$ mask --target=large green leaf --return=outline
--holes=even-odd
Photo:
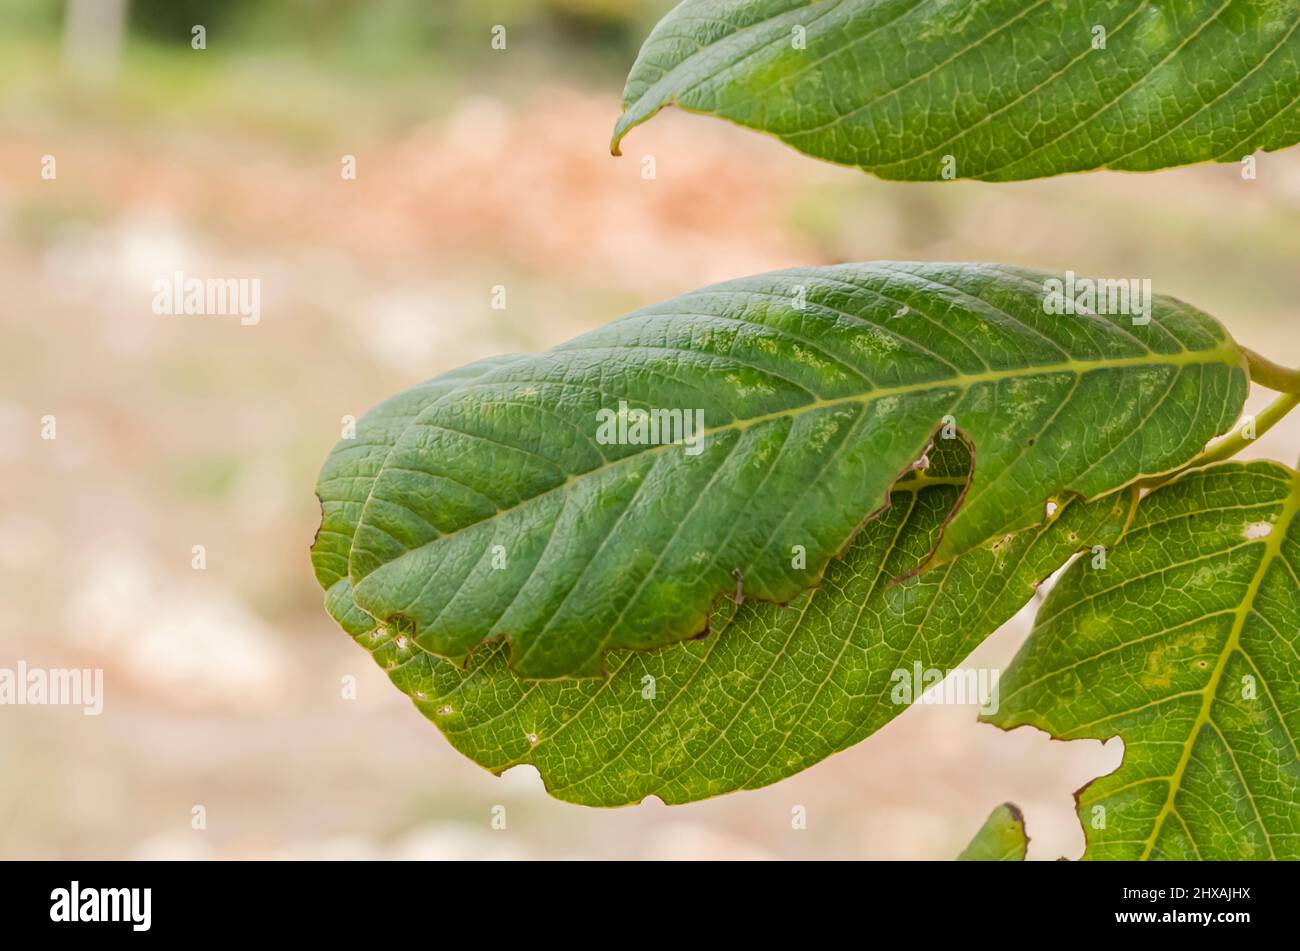
[[[1005,803],[993,811],[966,849],[957,857],[961,861],[1024,861],[1027,852],[1028,840],[1021,811],[1013,803]]]
[[[1087,3],[1015,0],[687,0],[671,11],[649,36],[628,78],[613,150],[628,131],[669,105],[715,115],[774,135],[805,153],[893,179],[934,180],[947,177],[1010,181],[1101,168],[1143,171],[1203,161],[1235,161],[1255,151],[1280,149],[1300,139],[1300,4],[1278,0],[1096,0]]]
[[[945,437],[963,433],[975,446],[977,463],[969,491],[938,545],[935,564],[1041,519],[1045,501],[1071,494],[1095,498],[1141,476],[1180,467],[1238,416],[1248,386],[1243,355],[1215,321],[1181,302],[1157,296],[1146,325],[1121,316],[1047,314],[1042,273],[993,266],[879,263],[779,272],[707,288],[640,311],[545,353],[512,360],[444,392],[404,423],[372,484],[367,480],[382,449],[366,450],[364,472],[343,507],[349,525],[369,484],[350,548],[348,579],[356,605],[388,626],[407,630],[421,649],[457,661],[491,638],[508,641],[514,671],[530,679],[600,674],[610,648],[650,648],[690,638],[705,630],[713,600],[740,587],[745,597],[785,603],[818,581],[827,563],[887,500],[889,487],[924,451],[946,419]],[[637,411],[679,410],[704,416],[699,443],[601,443],[598,419],[623,404]],[[347,534],[339,529],[323,581],[343,581],[338,562]]]
[[[1300,598],[1300,476],[1279,463],[1226,463],[1189,473],[1144,498],[1128,531],[1101,569],[1081,558],[1063,576],[1040,611],[1032,635],[1001,681],[1001,709],[986,719],[1006,729],[1029,723],[1063,739],[1122,737],[1126,749],[1120,769],[1086,786],[1077,796],[1090,859],[1300,859]]]
[[[502,645],[477,652],[466,669],[418,650],[400,630],[376,629],[356,637],[389,672],[392,679],[465,755],[496,773],[523,762],[535,765],[553,796],[586,805],[616,806],[655,795],[670,804],[773,783],[858,742],[901,713],[916,698],[915,681],[929,687],[936,672],[946,673],[1029,599],[1038,583],[1080,549],[1114,540],[1131,512],[1131,492],[1121,492],[1092,503],[1064,503],[1049,522],[977,548],[933,573],[910,574],[930,551],[966,482],[969,456],[958,441],[937,448],[924,474],[909,474],[892,489],[893,504],[857,536],[845,556],[832,562],[821,585],[786,605],[722,602],[715,610],[709,637],[651,652],[619,651],[609,654],[611,673],[606,680],[523,681],[510,671]]]

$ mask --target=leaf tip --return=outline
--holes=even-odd
[[[630,111],[624,110],[616,121],[611,138],[610,147],[610,154],[615,157],[622,157],[621,144],[628,132],[636,123],[629,119]]]

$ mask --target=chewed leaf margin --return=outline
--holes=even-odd
[[[672,805],[774,783],[857,743],[907,709],[918,698],[910,679],[916,667],[948,671],[1032,597],[1036,585],[1077,551],[1117,538],[1132,511],[1133,492],[1125,491],[1092,503],[1065,500],[1048,523],[991,543],[958,559],[944,570],[919,576],[910,569],[927,554],[966,481],[961,443],[937,445],[925,471],[909,473],[892,491],[897,503],[866,528],[843,559],[834,560],[823,584],[786,605],[720,602],[709,637],[647,652],[623,651],[613,656],[607,680],[525,681],[508,668],[504,644],[489,645],[475,652],[465,669],[421,651],[405,631],[380,628],[355,635],[395,683],[464,755],[495,774],[525,762],[537,768],[551,796],[584,805],[620,807],[653,795]]]
[[[1044,273],[996,266],[880,263],[777,272],[710,287],[643,310],[546,352],[495,368],[427,406],[397,439],[370,488],[351,547],[349,573],[356,604],[383,622],[408,624],[420,649],[460,662],[487,640],[509,640],[515,672],[532,680],[601,675],[609,648],[648,649],[698,636],[716,599],[742,583],[745,598],[785,603],[817,582],[826,566],[885,503],[888,487],[924,450],[942,416],[976,445],[975,480],[933,555],[937,567],[978,543],[1038,522],[1049,497],[1097,497],[1140,478],[1180,467],[1237,418],[1246,390],[1245,358],[1216,321],[1178,301],[1156,296],[1149,326],[1089,313],[1064,318],[1043,312]],[[706,428],[696,457],[679,445],[595,445],[593,417],[616,406],[691,407],[721,423]],[[781,551],[797,543],[807,551],[806,566],[793,569]]]
[[[1000,680],[1000,709],[980,719],[1007,730],[1028,724],[1064,740],[1121,738],[1126,748],[1118,769],[1085,785],[1075,796],[1087,843],[1084,859],[1300,859],[1300,687],[1300,474],[1278,462],[1219,463],[1185,473],[1142,498],[1131,526],[1101,566],[1080,559],[1066,571],[1039,611],[1031,636]]]

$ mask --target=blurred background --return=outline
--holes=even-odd
[[[672,0],[0,0],[0,666],[104,668],[104,715],[67,707],[0,707],[0,857],[790,857],[951,858],[993,808],[1007,798],[1025,808],[1033,858],[1077,857],[1083,849],[1071,792],[1119,763],[1120,743],[1058,743],[1028,728],[1007,734],[976,723],[972,707],[914,707],[870,740],[780,785],[689,806],[589,810],[549,800],[531,766],[497,779],[460,757],[324,613],[306,552],[317,523],[315,472],[340,433],[340,420],[419,380],[487,354],[546,348],[630,310],[716,280],[788,266],[874,259],[983,259],[1104,276],[1138,276],[1221,317],[1239,340],[1289,365],[1300,365],[1300,151],[1260,157],[1257,181],[1244,181],[1235,164],[1139,176],[1101,173],[1026,184],[893,185],[804,158],[760,135],[671,110],[628,137],[621,160],[607,154],[623,79],[643,36]],[[155,315],[152,285],[176,272],[261,279],[261,321]],[[1026,611],[981,647],[972,664],[1003,668],[1028,631]],[[1250,453],[1296,462],[1300,416],[1272,431]],[[508,829],[491,829],[491,809],[507,806]],[[56,417],[57,439],[40,438],[44,416]],[[793,806],[806,808],[807,829],[791,829]],[[206,570],[192,568],[193,545],[206,547]],[[206,49],[192,48],[192,26],[205,26]],[[506,26],[506,50],[490,44],[496,24]],[[355,156],[356,180],[341,176],[343,156]],[[506,309],[491,307],[496,285],[507,289]]]

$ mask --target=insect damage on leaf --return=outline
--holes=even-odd
[[[1043,306],[1051,274],[991,265],[880,263],[785,271],[716,285],[643,310],[546,352],[485,366],[414,396],[364,449],[341,445],[327,465],[320,492],[331,524],[321,537],[322,584],[347,577],[355,606],[385,624],[403,623],[421,650],[458,662],[489,640],[504,639],[516,674],[539,679],[602,675],[608,650],[656,648],[705,631],[713,602],[743,585],[744,599],[785,603],[817,583],[830,560],[886,502],[890,485],[935,441],[970,439],[978,460],[968,494],[938,541],[932,564],[943,564],[989,540],[1042,521],[1044,500],[1104,494],[1145,475],[1177,469],[1237,418],[1248,386],[1242,353],[1213,319],[1171,298],[1155,297],[1146,324],[1120,314],[1079,313],[1064,320]]]
[[[1006,729],[1029,723],[1061,739],[1121,737],[1126,748],[1120,768],[1083,788],[1076,797],[1087,841],[1084,859],[1300,859],[1300,651],[1300,475],[1277,462],[1224,463],[1190,472],[1144,497],[1128,531],[1100,568],[1081,558],[1063,576],[1039,612],[1032,634],[1001,680],[1001,709],[983,719]]]
[[[380,631],[357,638],[459,751],[494,773],[525,762],[536,766],[552,796],[586,805],[619,806],[653,795],[672,805],[776,782],[864,739],[919,699],[911,687],[915,670],[944,675],[1031,598],[1035,585],[1083,547],[1110,543],[1119,535],[1132,507],[1128,491],[1089,504],[1076,499],[1064,504],[1056,519],[971,551],[938,571],[917,575],[912,570],[930,551],[966,484],[969,456],[961,442],[938,443],[924,472],[911,472],[892,488],[892,505],[857,536],[843,557],[832,562],[821,585],[784,605],[723,599],[715,609],[710,637],[649,652],[612,652],[608,679],[528,682],[513,675],[501,644],[478,651],[464,670]]]

